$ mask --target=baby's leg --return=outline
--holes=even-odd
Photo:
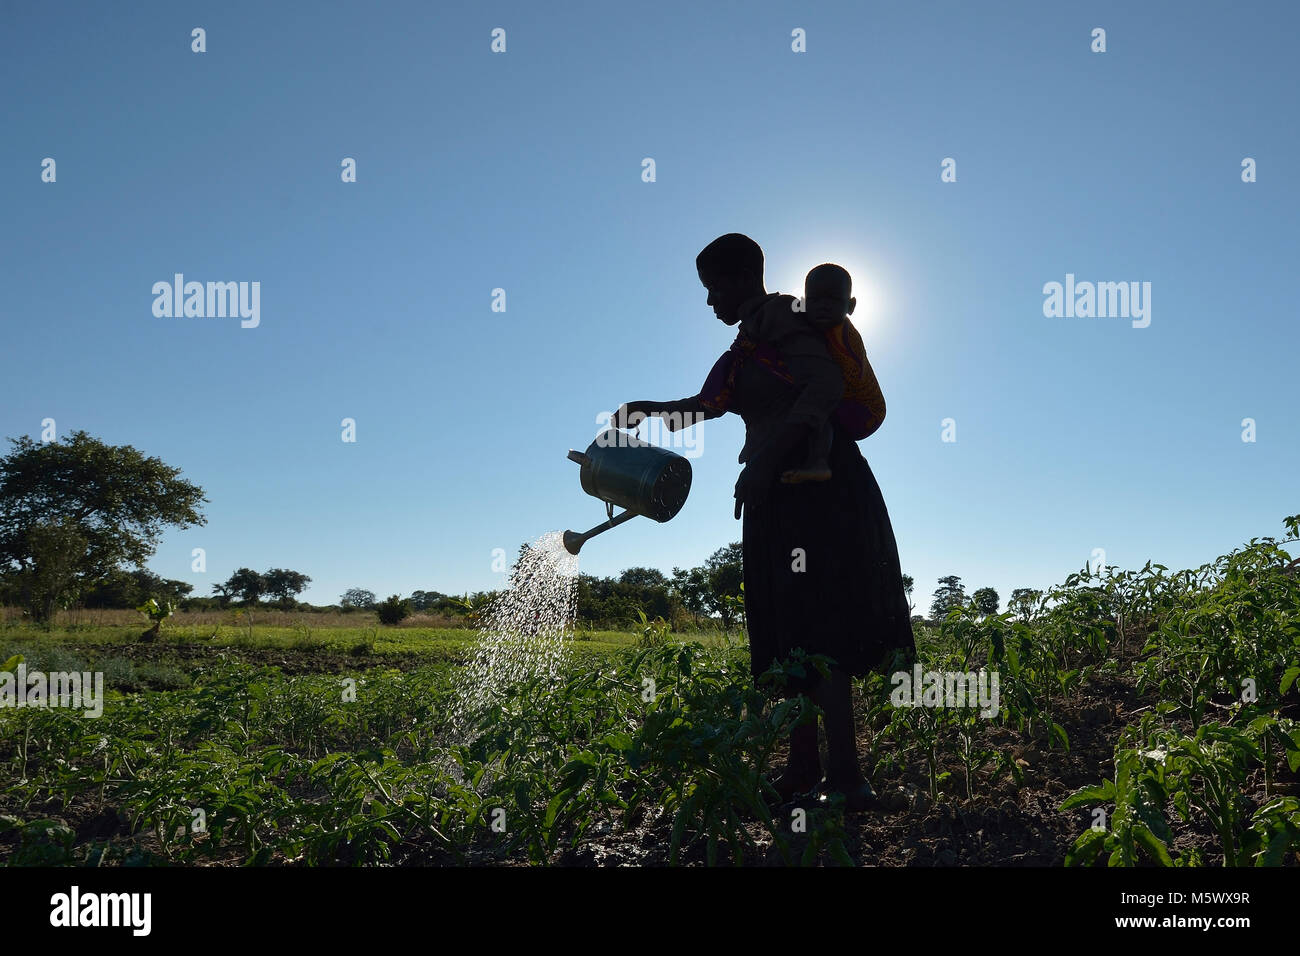
[[[833,436],[832,425],[828,422],[810,438],[808,458],[800,468],[788,470],[780,477],[783,483],[795,484],[810,481],[827,481],[833,476],[828,462]]]

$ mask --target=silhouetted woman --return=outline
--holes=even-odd
[[[746,441],[739,459],[745,466],[736,485],[736,515],[742,517],[745,599],[752,673],[755,678],[797,648],[836,660],[828,681],[815,673],[786,687],[789,693],[805,692],[824,710],[829,762],[823,781],[815,722],[798,727],[791,736],[788,765],[774,783],[784,801],[821,786],[823,793],[843,792],[848,809],[863,809],[873,796],[858,765],[850,680],[886,662],[894,649],[915,650],[895,538],[880,489],[857,445],[834,422],[833,413],[844,392],[844,376],[829,354],[824,336],[791,308],[792,298],[764,290],[762,249],[745,235],[727,234],[710,243],[697,257],[697,269],[716,316],[727,325],[740,325],[735,344],[718,362],[700,394],[674,402],[634,402],[620,407],[614,423],[627,428],[643,415],[664,416],[669,428],[734,411],[746,424]],[[830,421],[833,427],[829,480],[789,485],[778,480],[785,470],[799,467],[807,459],[810,439]]]

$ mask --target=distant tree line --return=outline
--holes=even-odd
[[[297,571],[275,568],[261,574],[249,568],[239,568],[223,583],[213,584],[212,590],[219,606],[224,607],[236,599],[247,605],[257,605],[265,596],[282,608],[288,609],[296,606],[296,596],[304,591],[311,581],[310,577]]]
[[[60,609],[76,606],[91,608],[136,608],[151,599],[193,609],[238,601],[252,606],[267,598],[282,607],[292,607],[312,579],[299,571],[277,568],[261,573],[240,567],[226,582],[213,586],[215,598],[191,597],[193,586],[183,581],[162,578],[145,567],[165,529],[204,525],[201,505],[207,501],[200,487],[180,477],[180,470],[128,446],[111,446],[79,430],[60,441],[36,441],[26,436],[10,440],[13,447],[0,461],[0,603],[24,608],[33,620],[45,624]]]
[[[997,591],[990,587],[981,587],[967,598],[960,576],[950,575],[938,579],[938,587],[934,592],[930,609],[930,621],[935,622],[943,619],[954,610],[961,610],[966,613],[984,616],[998,614],[1000,605],[1000,598]],[[1043,591],[1027,588],[1017,588],[1012,591],[1008,604],[1008,611],[1024,616],[1042,596]],[[910,592],[910,576],[908,580]]]
[[[703,565],[687,570],[674,567],[670,576],[655,568],[632,567],[611,578],[579,573],[575,580],[577,627],[593,629],[619,629],[639,622],[639,611],[651,620],[661,618],[676,630],[721,627],[728,630],[743,622],[741,546],[738,541],[714,552]],[[407,599],[395,594],[379,603],[374,592],[360,587],[348,589],[340,598],[339,606],[345,610],[374,610],[382,623],[395,624],[418,612],[438,615],[469,627],[477,623],[481,612],[501,591],[484,591],[455,596],[432,590],[416,590]],[[530,545],[524,543],[518,551],[521,560]]]
[[[261,573],[243,566],[212,588],[212,596],[193,596],[190,583],[160,577],[145,567],[165,529],[205,525],[203,489],[179,476],[181,471],[128,446],[111,446],[79,430],[60,441],[35,441],[27,436],[11,440],[12,450],[0,459],[0,604],[23,607],[36,622],[48,622],[61,607],[135,608],[151,599],[189,609],[261,606],[264,602],[284,609],[313,607],[297,601],[312,579],[302,572],[277,567]],[[655,568],[633,567],[612,578],[578,574],[576,585],[578,627],[619,629],[639,622],[640,616],[667,621],[675,630],[743,624],[743,574],[739,541],[716,550],[702,565],[689,569],[674,567],[668,576]],[[368,588],[351,588],[340,597],[337,610],[375,612],[383,623],[396,623],[415,613],[471,626],[498,592],[486,591],[456,596],[433,590],[416,590],[406,597],[395,594],[380,602]],[[940,620],[957,607],[975,615],[997,614],[1001,599],[992,587],[979,588],[968,598],[959,576],[940,577],[930,607],[930,621]],[[1020,587],[1013,591],[1007,609],[1025,616],[1043,593]],[[909,575],[902,579],[909,601],[915,584]]]

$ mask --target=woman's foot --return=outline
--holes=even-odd
[[[804,712],[802,703],[799,719],[791,730],[789,750],[784,768],[771,782],[783,806],[789,803],[799,795],[815,791],[822,776],[821,758],[818,747],[818,735],[817,722],[812,712]]]
[[[789,803],[799,796],[817,790],[821,779],[821,767],[798,767],[788,766],[772,780],[771,783],[783,805]]]
[[[877,799],[873,789],[865,779],[859,777],[838,783],[828,778],[822,780],[820,786],[819,804],[830,806],[833,794],[841,794],[844,799],[843,809],[847,812],[860,812],[877,807]]]

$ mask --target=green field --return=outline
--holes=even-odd
[[[463,658],[477,640],[477,632],[469,629],[421,629],[368,626],[297,628],[291,626],[242,628],[237,626],[200,627],[169,624],[161,640],[153,645],[140,644],[135,652],[164,657],[184,655],[190,649],[202,647],[252,651],[314,653],[323,657],[376,656],[387,658],[409,658],[413,664],[422,660],[454,660]],[[46,631],[28,627],[0,627],[0,654],[7,648],[59,648],[91,658],[111,653],[112,649],[138,645],[141,626],[93,626],[78,630]],[[635,645],[637,634],[617,631],[578,631],[573,638],[575,650],[605,654]],[[721,634],[692,636],[705,645],[718,645],[725,640]]]
[[[856,682],[859,749],[879,801],[865,813],[844,813],[835,800],[779,806],[766,779],[780,765],[791,726],[812,714],[804,704],[752,686],[744,640],[736,635],[578,631],[563,669],[525,682],[453,734],[457,679],[475,650],[475,631],[377,625],[336,616],[255,615],[252,624],[177,615],[148,643],[130,613],[61,620],[49,630],[28,627],[9,614],[0,623],[0,670],[103,673],[107,699],[99,719],[60,707],[0,707],[0,857],[10,864],[396,865],[467,864],[1298,865],[1300,853],[1300,578],[1285,545],[1298,539],[1295,517],[1284,542],[1265,537],[1196,571],[1172,573],[1159,565],[1076,575],[1030,604],[993,616],[958,608],[935,627],[916,625],[920,667],[928,672],[998,674],[1001,704],[991,716],[972,704],[904,707],[883,672]],[[822,663],[796,659],[792,673]]]

